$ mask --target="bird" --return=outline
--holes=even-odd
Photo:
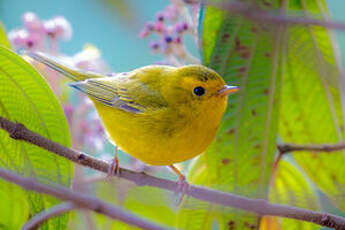
[[[108,173],[113,174],[119,173],[119,163],[117,154],[118,148],[149,165],[160,166],[169,166],[177,175],[179,185],[188,184],[184,175],[173,164],[189,160],[204,152],[214,139],[227,106],[228,95],[239,91],[239,87],[227,85],[222,77],[215,71],[202,65],[187,65],[179,67],[164,65],[149,65],[127,72],[105,74],[81,70],[67,65],[56,58],[45,53],[28,51],[24,53],[38,62],[47,66],[73,80],[70,86],[80,91],[88,96],[94,104],[97,112],[110,139],[115,145],[115,155]]]

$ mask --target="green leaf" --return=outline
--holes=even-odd
[[[0,179],[0,195],[1,199],[0,206],[0,229],[20,229],[24,222],[28,219],[29,211],[28,203],[26,201],[26,196],[23,190],[17,186],[13,184],[8,183]]]
[[[19,56],[7,49],[0,46],[0,115],[23,124],[29,129],[65,146],[70,146],[70,139],[68,125],[61,107],[44,79],[25,61]],[[10,138],[8,133],[0,130],[0,166],[11,170],[19,174],[36,178],[41,181],[46,183],[50,181],[64,185],[69,186],[71,182],[72,172],[72,163],[67,160],[31,144],[21,141],[16,141]],[[16,216],[23,212],[28,213],[33,216],[47,208],[58,203],[57,199],[37,193],[23,191],[17,188],[10,192],[11,185],[7,185],[8,195],[3,197],[18,197],[18,200],[27,201],[22,205],[18,205],[17,201],[2,203],[2,205],[8,204],[9,207],[1,209],[0,216],[0,223],[5,226],[12,221],[19,225],[23,225],[23,219],[15,220]],[[68,220],[67,216],[51,219],[48,224],[42,225],[42,229],[65,229]]]
[[[179,207],[176,218],[176,224],[179,229],[198,230],[206,230],[211,229],[213,223],[216,215],[214,211],[219,207],[215,205],[207,202],[206,202],[195,199],[191,197],[184,197],[183,201]],[[205,163],[204,165],[205,155],[201,155],[198,160],[194,162],[188,175],[188,181],[192,181],[194,185],[195,184],[203,186],[207,186],[207,169]]]
[[[286,51],[287,66],[284,75],[284,86],[282,94],[281,113],[281,117],[279,125],[280,134],[283,141],[301,144],[322,143],[336,143],[344,139],[344,124],[339,93],[344,87],[338,77],[339,75],[334,52],[332,35],[324,28],[314,26],[306,27],[295,26],[289,28],[289,36]],[[343,211],[345,210],[345,166],[344,152],[336,152],[329,154],[323,153],[317,154],[309,152],[297,152],[292,155],[314,183],[326,194],[333,200],[334,204]],[[325,1],[308,1],[300,0],[291,2],[289,6],[291,10],[303,10],[307,14],[328,14],[325,8]]]
[[[201,7],[200,11],[199,24],[200,28],[199,29],[199,37],[201,41],[202,53],[203,63],[204,65],[208,65],[210,60],[210,58],[216,42],[218,34],[218,30],[219,30],[225,15],[224,11],[211,7]]]
[[[174,218],[175,214],[172,209],[170,205],[175,199],[165,191],[156,188],[148,187],[139,187],[132,184],[128,189],[125,196],[123,206],[127,209],[132,211],[138,215],[149,219],[156,223],[161,224],[167,226],[172,226],[174,223]]]
[[[10,42],[8,40],[6,35],[6,31],[4,27],[4,26],[0,20],[0,45],[2,45],[6,47],[7,48],[11,48]]]
[[[102,197],[105,201],[124,208],[137,215],[164,226],[173,226],[175,213],[173,207],[172,209],[173,198],[171,193],[164,190],[155,188],[148,186],[138,186],[131,182],[122,179],[120,180],[113,180],[112,183],[105,181],[92,185],[92,190],[95,191],[98,197]],[[138,229],[138,228],[127,224],[120,221],[116,221],[103,215],[100,215],[96,213],[90,213],[96,229],[112,229],[117,230],[126,229]],[[88,224],[82,220],[84,219],[79,213],[73,221],[74,224],[73,229],[86,229]]]
[[[0,197],[2,197],[0,204],[0,210],[2,210],[0,213],[1,220],[0,223],[0,229],[19,229],[22,223],[24,222],[28,215],[28,208],[26,204],[24,193],[22,191],[18,186],[2,181],[0,181]],[[6,36],[6,32],[4,26],[0,21],[0,44],[10,49],[10,44]],[[13,206],[13,201],[17,201],[16,202],[24,205],[20,207]],[[2,149],[5,146],[1,146]]]
[[[284,43],[284,29],[280,27],[268,26],[233,15],[226,14],[222,15],[219,11],[209,6],[204,12],[204,23],[202,27],[203,54],[205,63],[220,74],[226,80],[227,84],[239,86],[241,90],[235,95],[230,95],[227,110],[215,141],[208,149],[206,153],[206,165],[208,173],[207,178],[209,186],[254,198],[267,198],[267,192],[276,146],[280,89],[280,82],[283,64],[281,58],[281,53]],[[217,218],[220,226],[233,225],[234,229],[241,229],[245,226],[257,226],[259,217],[246,212],[240,212],[236,211],[228,212]],[[208,37],[210,33],[217,40],[211,42]],[[277,8],[278,1],[274,1],[273,8]],[[215,18],[221,22],[216,22],[211,19]]]
[[[300,171],[297,167],[287,161],[283,160],[279,162],[279,166],[275,175],[275,180],[269,195],[269,200],[274,203],[284,204],[307,209],[312,210],[319,210],[319,199],[315,191],[307,180],[305,176]],[[277,229],[275,228],[269,228],[268,220],[272,222],[276,219],[275,223],[276,222],[280,228],[280,229],[287,230],[291,229],[296,230],[313,230],[320,229],[320,226],[312,223],[286,218],[270,217],[266,222],[267,225],[265,229],[263,226],[259,230],[270,229]]]

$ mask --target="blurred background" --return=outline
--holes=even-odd
[[[145,65],[147,65],[160,60],[161,55],[150,55],[150,50],[147,40],[138,39],[138,35],[144,24],[147,21],[153,20],[156,13],[161,10],[167,5],[170,4],[170,0],[66,0],[33,0],[29,1],[17,0],[0,0],[0,19],[8,30],[22,26],[21,18],[24,13],[30,11],[36,13],[40,18],[45,19],[60,15],[65,17],[72,24],[73,34],[71,41],[61,42],[60,47],[62,52],[68,55],[71,55],[80,51],[85,43],[91,43],[101,50],[103,58],[111,66],[112,70],[119,72],[126,71]],[[345,15],[343,10],[345,7],[345,1],[339,0],[327,0],[331,12],[334,19],[341,21],[345,21]],[[336,33],[342,42],[338,45],[342,51],[345,51],[345,34],[341,32]],[[190,43],[193,55],[198,54],[194,46]]]
[[[23,26],[21,18],[24,13],[30,11],[35,13],[42,19],[49,19],[55,16],[64,16],[71,23],[73,32],[71,40],[60,43],[60,48],[63,53],[70,55],[74,54],[80,51],[85,43],[91,43],[101,50],[103,59],[110,65],[112,70],[119,72],[127,71],[145,65],[147,65],[159,60],[159,56],[154,56],[150,55],[150,49],[146,40],[139,39],[138,35],[145,22],[153,19],[156,13],[171,2],[167,0],[62,0],[55,1],[37,0],[29,1],[15,0],[0,0],[0,19],[8,30]]]

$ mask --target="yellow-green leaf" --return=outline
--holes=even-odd
[[[345,102],[340,100],[340,90],[344,90],[344,86],[341,83],[332,43],[334,42],[331,35],[326,28],[312,26],[306,27],[294,26],[289,28],[289,36],[286,51],[287,66],[284,75],[284,86],[282,94],[281,115],[279,126],[280,134],[283,141],[301,144],[324,143],[336,143],[344,139],[344,125],[343,114],[341,108]],[[345,199],[344,195],[345,191],[345,157],[344,152],[336,152],[329,154],[323,153],[317,154],[309,152],[300,152],[296,153],[292,153],[298,163],[312,180],[324,193],[328,195],[337,207],[345,212]],[[303,10],[305,14],[316,14],[324,16],[328,14],[325,1],[321,0],[312,1],[302,0],[292,2],[289,6],[291,10]]]
[[[227,13],[208,6],[202,15],[204,20],[201,29],[204,63],[218,72],[226,80],[227,84],[239,86],[241,91],[234,95],[230,95],[227,110],[215,141],[208,149],[206,153],[207,181],[209,186],[254,198],[267,198],[267,192],[276,146],[277,132],[279,113],[280,80],[282,76],[282,68],[284,64],[281,59],[281,55],[285,40],[284,33],[284,28],[277,26],[270,26]],[[257,227],[260,217],[248,212],[241,212],[237,211],[219,212],[221,216],[217,216],[220,226],[232,225],[232,229],[241,229],[246,226]],[[271,1],[271,7],[277,10],[280,1]],[[257,5],[263,8],[268,8],[259,1]]]
[[[274,203],[290,205],[291,206],[309,209],[310,210],[319,210],[319,199],[316,192],[306,178],[300,171],[297,167],[287,161],[283,160],[279,162],[279,166],[275,175],[275,179],[271,190],[269,196],[269,200]],[[315,230],[320,229],[320,226],[309,222],[294,220],[295,219],[272,217],[265,217],[260,230],[274,230],[278,229],[287,230]]]
[[[0,46],[0,115],[23,124],[29,129],[65,146],[70,146],[70,139],[68,125],[61,107],[51,90],[45,81],[31,65],[25,61],[19,56],[6,48]],[[19,174],[36,178],[43,182],[52,181],[64,185],[69,186],[71,182],[72,172],[72,163],[67,160],[31,144],[21,141],[12,140],[6,132],[0,130],[0,166],[11,170]],[[31,192],[24,192],[16,188],[7,196],[21,197],[17,200],[26,201],[26,204],[18,205],[17,201],[8,202],[9,207],[1,209],[0,216],[0,223],[6,226],[21,212],[28,213],[33,216],[45,209],[57,203],[59,201],[49,196]],[[42,229],[65,229],[67,222],[67,216],[52,219],[42,226]],[[23,224],[23,219],[16,220],[19,225]],[[10,219],[6,218],[10,214]],[[7,189],[8,193],[12,190]]]

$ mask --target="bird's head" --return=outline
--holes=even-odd
[[[203,110],[208,106],[210,110],[222,107],[225,110],[228,95],[236,92],[240,89],[235,86],[227,86],[222,77],[214,71],[202,65],[187,65],[171,71],[168,82],[164,91],[167,101],[171,104],[175,104],[177,108],[179,106]]]

